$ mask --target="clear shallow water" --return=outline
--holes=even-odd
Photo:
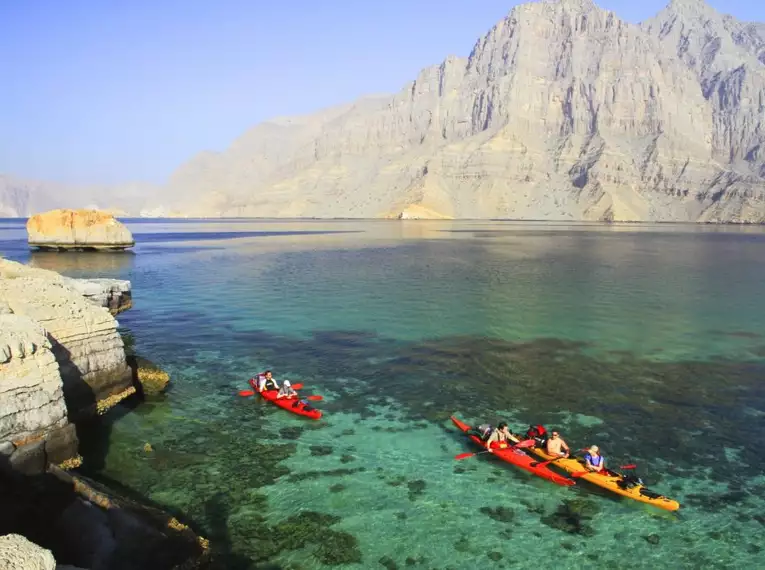
[[[112,416],[106,430],[86,442],[86,471],[180,512],[218,545],[222,566],[242,569],[269,562],[291,568],[324,568],[344,561],[357,568],[589,567],[747,568],[761,559],[765,481],[762,456],[742,442],[764,437],[765,308],[759,298],[765,275],[765,234],[761,228],[426,222],[236,221],[216,222],[129,222],[139,244],[133,254],[28,254],[22,224],[0,221],[0,253],[72,275],[122,277],[133,281],[134,308],[118,318],[135,336],[137,351],[163,365],[173,375],[173,388],[163,400]],[[679,516],[611,498],[583,486],[565,490],[482,456],[454,462],[453,456],[471,449],[449,424],[451,412],[471,421],[508,419],[516,429],[537,421],[560,428],[576,448],[597,441],[614,463],[636,462],[650,486],[684,504]],[[310,424],[263,403],[235,396],[253,373],[268,367],[324,396],[325,419]]]

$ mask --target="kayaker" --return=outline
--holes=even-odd
[[[591,471],[598,472],[602,471],[605,467],[604,462],[604,457],[599,454],[599,447],[596,445],[592,445],[587,451],[584,457],[585,459],[585,465],[587,469]]]
[[[493,453],[493,448],[506,448],[508,445],[508,441],[512,435],[506,422],[500,422],[497,428],[494,429],[486,442],[487,450],[491,453]]]
[[[558,430],[553,430],[546,444],[546,450],[548,454],[558,457],[568,457],[570,453],[570,449],[566,442],[560,436]]]
[[[537,425],[530,425],[528,430],[527,430],[525,439],[533,439],[538,447],[544,447],[546,442],[547,436],[547,430],[543,425],[539,424]]]
[[[258,375],[258,391],[262,392],[265,390],[278,390],[279,386],[277,382],[273,379],[272,372],[268,370]]]
[[[284,380],[282,386],[279,391],[276,397],[279,398],[284,398],[297,397],[297,392],[292,388],[289,380]]]

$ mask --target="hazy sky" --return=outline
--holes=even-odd
[[[0,173],[11,173],[23,177],[75,182],[163,181],[177,165],[203,149],[222,150],[248,127],[273,116],[303,113],[352,100],[365,93],[396,92],[424,66],[440,63],[449,54],[468,55],[475,41],[519,2],[509,0],[388,0],[384,1],[306,0],[0,0]],[[596,3],[635,23],[656,14],[665,4],[665,0],[601,0]],[[743,19],[765,21],[765,0],[711,0],[709,4]]]

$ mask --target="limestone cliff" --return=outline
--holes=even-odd
[[[469,58],[448,57],[442,64],[423,70],[414,81],[393,97],[369,99],[306,117],[268,122],[253,128],[221,154],[205,153],[179,169],[169,183],[174,206],[194,215],[402,217],[416,216],[468,218],[496,217],[562,219],[722,221],[762,221],[765,217],[765,158],[762,104],[765,70],[762,28],[719,15],[699,0],[677,0],[653,21],[641,26],[631,25],[587,0],[556,0],[520,5],[476,43]]]
[[[131,372],[127,365],[123,342],[117,331],[117,322],[107,309],[88,299],[53,272],[31,268],[6,260],[0,260],[0,300],[8,313],[29,318],[43,328],[50,343],[50,349],[58,364],[70,422],[106,409],[120,399],[134,392]]]
[[[24,473],[38,473],[43,471],[48,463],[59,464],[77,456],[77,440],[73,426],[68,421],[58,364],[52,350],[52,346],[43,327],[28,317],[7,313],[0,315],[0,456],[4,457],[15,470]]]

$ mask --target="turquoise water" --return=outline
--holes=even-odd
[[[765,309],[760,296],[765,277],[765,231],[760,228],[625,225],[525,224],[506,222],[225,221],[129,221],[138,243],[134,254],[28,254],[22,224],[0,221],[0,253],[75,276],[114,276],[133,281],[134,308],[118,317],[134,337],[137,351],[168,369],[174,382],[165,398],[112,414],[101,430],[84,438],[85,472],[172,510],[213,541],[221,568],[504,568],[519,567],[741,568],[758,566],[765,515],[765,462],[758,450],[744,444],[765,437]],[[678,515],[611,497],[583,484],[564,489],[482,455],[456,462],[453,456],[472,449],[448,421],[452,413],[472,422],[508,420],[517,431],[532,422],[557,427],[575,448],[598,442],[611,464],[636,463],[649,486],[682,502]],[[323,395],[324,418],[316,423],[294,417],[266,403],[236,396],[251,375],[271,367],[277,377],[306,383],[306,392]]]

